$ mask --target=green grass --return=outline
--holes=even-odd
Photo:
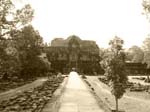
[[[127,91],[124,95],[119,101],[119,107],[121,110],[125,110],[127,112],[150,112],[150,94],[146,92],[133,92]],[[96,94],[105,102],[108,103],[106,104],[112,108],[115,108],[115,100],[113,95],[111,95],[110,90],[110,88],[109,87],[98,80],[97,76],[87,76],[87,79],[91,85],[95,90]]]

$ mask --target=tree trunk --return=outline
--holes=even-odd
[[[115,97],[116,105],[116,112],[118,112],[118,99],[119,98]]]
[[[147,82],[149,82],[150,81],[149,74],[147,74]]]
[[[148,70],[146,70],[146,73],[147,77],[146,82],[148,82],[149,84],[150,80]]]
[[[149,74],[147,74],[147,79],[149,82]]]

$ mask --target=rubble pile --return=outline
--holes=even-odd
[[[128,81],[126,85],[125,85],[128,90],[129,88],[129,91],[134,92],[140,92],[145,91],[150,93],[149,90],[150,92],[149,88],[150,90],[150,85],[143,85],[139,83],[134,82],[130,82]],[[99,79],[98,77],[99,81],[100,81],[109,86],[108,83],[107,79],[104,77],[100,77]],[[136,79],[143,80],[146,78],[141,77],[139,78],[134,78]]]
[[[104,84],[108,85],[108,80],[104,77],[99,77],[99,79],[98,77],[99,81],[103,82]]]
[[[4,100],[1,102],[0,103],[0,112],[40,112],[43,108],[46,103],[51,99],[52,95],[57,88],[58,88],[60,83],[62,82],[64,78],[62,77],[52,77],[44,83],[42,85],[27,91],[25,91],[16,96],[11,97],[9,100]]]

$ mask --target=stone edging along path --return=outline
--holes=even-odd
[[[61,96],[65,89],[65,85],[66,85],[68,81],[68,77],[66,77],[63,82],[62,82],[58,88],[53,94],[52,98],[51,99],[45,106],[42,110],[42,112],[58,112],[58,111],[60,107],[60,101],[59,101]]]
[[[101,97],[101,94],[99,90],[100,89],[99,86],[97,84],[97,83],[94,82],[89,78],[88,77],[83,79],[87,85],[91,88],[91,92],[93,93],[100,105],[100,107],[101,105],[103,109],[104,108],[106,112],[115,112],[115,107],[111,105],[108,99],[104,96],[102,95]],[[120,107],[119,112],[125,112],[126,110],[122,108],[121,109]],[[97,89],[97,87],[98,86],[98,87],[99,89]],[[103,90],[106,92],[108,91]]]
[[[87,87],[88,85],[89,89],[89,90],[93,95],[97,101],[100,107],[104,109],[105,111],[106,112],[112,112],[112,108],[104,101],[99,97],[95,91],[95,90],[89,82],[85,79],[81,78],[85,83]]]

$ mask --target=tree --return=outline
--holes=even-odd
[[[33,17],[33,10],[30,5],[26,5],[21,9],[17,10],[11,0],[0,0],[0,75],[2,75],[5,77],[7,77],[8,74],[20,74],[18,73],[20,70],[20,62],[18,56],[18,51],[17,46],[16,48],[17,43],[15,43],[13,37],[15,37],[16,33],[20,28],[25,26],[30,23]],[[6,75],[3,75],[4,74]]]
[[[109,82],[109,84],[111,88],[111,93],[115,96],[116,106],[116,111],[118,112],[118,99],[120,99],[123,95],[125,92],[125,88],[126,90],[125,86],[128,79],[127,80],[127,76],[125,68],[125,54],[122,49],[123,40],[119,39],[121,38],[115,37],[114,39],[110,41],[111,48],[107,54],[106,58],[102,60],[102,62],[101,63],[105,71],[105,75],[107,79]]]
[[[22,77],[26,79],[39,76],[42,74],[47,73],[50,68],[50,63],[47,59],[46,53],[45,55],[43,52],[43,42],[42,38],[39,33],[39,32],[34,29],[32,25],[28,25],[21,29],[17,32],[16,33],[15,37],[12,38],[16,40],[15,41],[17,46],[16,46],[19,52],[19,58],[21,62],[21,66],[22,70],[21,71]]]
[[[132,47],[128,49],[127,53],[127,57],[129,61],[136,63],[142,63],[143,61],[143,57],[144,55],[143,50],[139,47],[135,45],[133,46]]]
[[[150,38],[149,37],[145,39],[143,43],[144,57],[143,63],[144,61],[147,65],[147,68],[150,68],[150,56],[149,58],[150,50]],[[143,3],[142,3],[145,13],[144,13],[149,21],[150,23],[150,0],[143,0]],[[150,36],[150,35],[149,34],[149,36]]]
[[[143,46],[142,46],[144,53],[144,57],[143,62],[147,64],[147,68],[150,68],[150,38],[146,38],[143,42]]]
[[[105,58],[105,54],[107,53],[107,49],[101,48],[100,47],[99,52],[100,60],[104,58]]]
[[[143,5],[144,13],[149,21],[150,23],[150,0],[143,0],[142,5]]]
[[[12,0],[1,0],[0,3],[0,39],[11,38],[11,34],[13,30],[16,30],[28,24],[32,21],[33,15],[34,14],[33,10],[29,4],[26,5],[21,9],[16,10],[14,4],[10,1]]]
[[[146,38],[143,42],[143,46],[142,46],[144,53],[143,63],[146,63],[147,65],[146,73],[148,82],[149,82],[149,71],[148,71],[150,68],[150,38]]]
[[[11,79],[8,77],[11,77],[15,75],[16,77],[19,73],[21,68],[20,63],[20,61],[18,57],[18,52],[16,48],[12,45],[13,43],[9,41],[3,41],[6,43],[3,43],[3,46],[6,47],[6,48],[2,50],[4,52],[1,52],[1,56],[0,60],[1,64],[0,69],[0,74],[2,77],[3,81],[7,80],[11,80],[12,78]]]
[[[34,30],[34,29],[31,25],[27,25],[29,26],[26,26],[19,31],[18,32],[17,36],[14,37],[15,41],[17,45],[17,48],[19,52],[19,57],[21,62],[22,68],[22,76],[23,74],[24,78],[28,78],[33,76],[34,77],[38,75],[40,73],[36,72],[38,71],[38,67],[43,65],[41,65],[39,64],[41,60],[40,60],[38,56],[41,55],[42,50],[41,46],[43,41],[42,42],[42,38],[38,32],[39,31]],[[34,72],[34,76],[33,74]]]

